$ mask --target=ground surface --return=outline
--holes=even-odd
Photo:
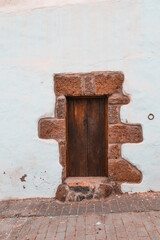
[[[74,203],[61,203],[57,202],[53,199],[35,199],[3,201],[0,202],[0,239],[3,240],[8,239],[12,240],[16,239],[21,240],[42,240],[44,239],[49,240],[53,239],[60,240],[87,240],[91,239],[102,240],[106,239],[111,240],[160,240],[160,193],[144,193],[142,194],[137,194],[127,195],[129,194],[111,196],[105,200]]]

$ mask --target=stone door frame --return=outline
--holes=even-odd
[[[104,96],[108,96],[108,177],[113,181],[135,183],[141,182],[142,178],[142,173],[133,164],[121,157],[121,145],[125,143],[139,143],[143,141],[142,128],[140,124],[126,124],[121,122],[120,117],[120,110],[121,106],[129,103],[130,99],[128,95],[124,95],[123,92],[122,87],[124,79],[124,75],[122,72],[114,71],[105,71],[101,72],[82,73],[70,74],[54,74],[54,90],[56,98],[55,111],[55,117],[43,118],[40,119],[38,125],[38,134],[41,139],[55,139],[59,144],[59,161],[62,166],[62,181],[63,183],[67,176],[67,145],[66,138],[67,140],[66,125],[66,113],[67,109],[66,104],[66,97],[69,96],[85,97]]]

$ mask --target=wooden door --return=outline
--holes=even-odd
[[[107,98],[67,98],[67,132],[68,130],[67,139],[67,175],[70,176],[107,176],[107,125],[108,127],[107,118]]]

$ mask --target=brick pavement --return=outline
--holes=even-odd
[[[47,217],[43,216],[37,217],[24,217],[8,218],[4,218],[0,220],[0,240],[15,240],[13,239],[21,240],[95,240],[160,240],[160,212],[150,211],[152,212],[143,212],[139,213],[131,212],[127,213],[99,214],[100,215],[95,214],[64,216],[54,216]]]
[[[3,218],[17,216],[21,217],[30,216],[50,216],[73,215],[80,215],[93,213],[96,214],[103,214],[123,212],[137,212],[152,211],[150,210],[156,211],[160,210],[160,192],[153,193],[155,192],[150,192],[146,193],[132,194],[112,195],[104,200],[98,200],[86,201],[78,202],[64,203],[59,202],[52,198],[30,199],[18,200],[0,201],[0,218]]]
[[[72,239],[77,240],[88,240],[92,239],[100,240],[104,239],[109,240],[160,240],[160,193],[149,193],[116,195],[100,201],[93,201],[73,203],[60,203],[52,199],[32,199],[20,200],[0,201],[0,240],[12,240],[16,239],[21,240],[68,240]]]

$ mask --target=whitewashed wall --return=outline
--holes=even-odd
[[[24,1],[24,6],[21,1],[8,4],[1,0],[0,9],[0,199],[39,197],[49,197],[54,196],[56,188],[61,181],[61,167],[59,163],[58,145],[55,141],[39,140],[37,133],[37,124],[40,117],[47,116],[53,116],[55,100],[53,89],[53,74],[65,72],[86,72],[100,70],[119,70],[124,72],[125,76],[124,90],[131,95],[131,103],[121,109],[121,117],[124,122],[135,123],[141,123],[143,127],[144,141],[140,144],[123,144],[123,156],[137,166],[143,172],[143,180],[141,184],[123,184],[123,191],[137,191],[160,190],[160,113],[159,109],[160,99],[160,32],[159,28],[160,22],[160,0],[137,0],[75,1],[60,1],[61,4],[57,5],[57,1],[45,1],[45,4],[40,1],[32,1],[32,5]],[[150,112],[155,115],[155,120],[149,121],[147,117]],[[26,173],[25,183],[19,180]]]

